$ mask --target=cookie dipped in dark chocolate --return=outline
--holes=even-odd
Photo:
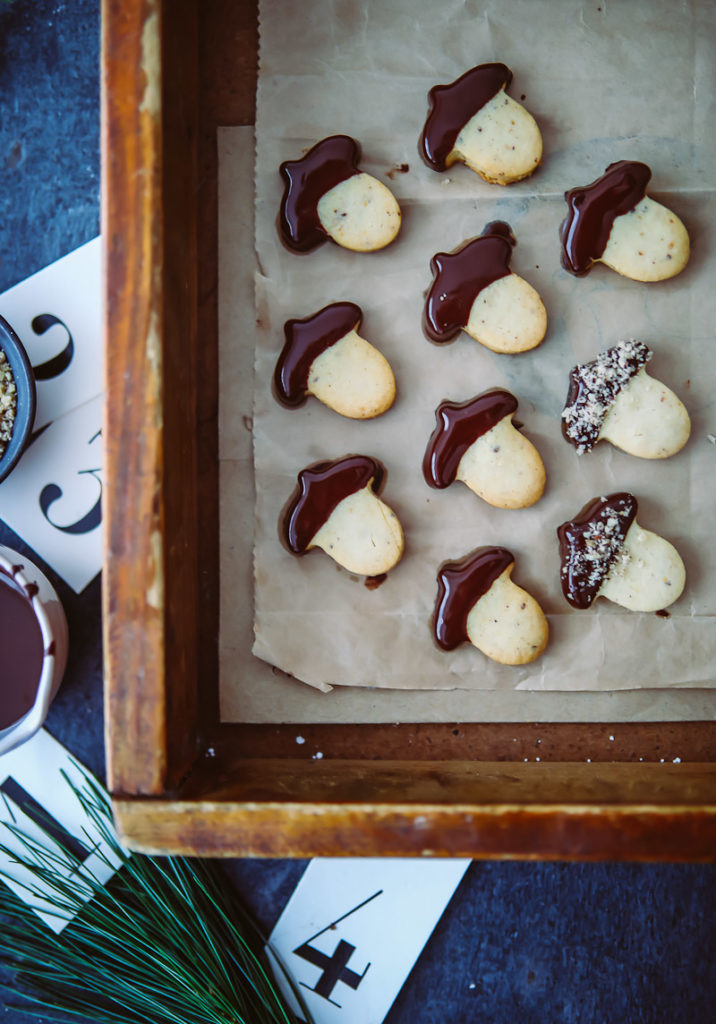
[[[511,274],[510,263],[512,251],[516,241],[509,225],[500,221],[488,223],[480,236],[470,241],[451,253],[438,253],[432,258],[430,266],[434,279],[427,296],[424,312],[424,329],[429,339],[436,343],[441,344],[451,341],[468,322],[473,303],[479,292],[501,278]]]
[[[433,620],[433,634],[438,646],[445,650],[451,650],[469,639],[467,632],[467,619],[475,603],[489,590],[493,583],[514,561],[514,557],[507,549],[500,547],[480,547],[459,561],[443,563],[438,573],[438,592]]]
[[[370,484],[376,495],[380,492],[385,476],[384,467],[373,457],[362,455],[350,455],[331,461],[322,461],[306,468],[298,474],[298,485],[282,514],[279,526],[280,536],[290,551],[296,554],[304,554],[318,531],[325,523],[341,501]]]
[[[615,218],[633,210],[644,197],[651,174],[650,168],[644,163],[632,161],[619,161],[608,166],[604,174],[589,185],[568,190],[565,195],[569,211],[560,228],[562,247],[561,263],[564,269],[577,276],[583,276],[590,270],[593,263],[603,256]]]
[[[488,63],[469,70],[451,84],[434,86],[428,93],[430,108],[419,142],[419,153],[428,166],[437,171],[444,171],[447,167],[446,160],[452,150],[461,131],[471,118],[503,88],[507,88],[512,80],[512,73],[503,63]]]
[[[360,158],[360,149],[356,140],[344,135],[330,136],[319,142],[301,159],[282,163],[279,170],[285,182],[284,191],[280,207],[279,226],[281,237],[286,246],[296,252],[308,252],[324,242],[329,237],[319,221],[317,206],[322,196],[337,185],[360,172],[357,165]]]
[[[42,673],[44,650],[42,632],[32,605],[32,598],[37,591],[36,584],[23,589],[4,573],[0,571],[0,649],[3,653],[0,668],[0,729],[8,728],[25,715],[33,707]]]
[[[570,370],[570,385],[562,416],[562,430],[564,438],[576,447],[579,454],[589,451],[597,444],[602,425],[610,406],[619,394],[651,358],[652,352],[645,343],[632,339],[619,342],[613,347],[598,355],[595,360],[585,364],[579,364]]]
[[[637,499],[626,491],[595,498],[585,505],[575,519],[561,524],[557,529],[560,546],[561,568],[561,586],[566,599],[574,608],[585,609],[590,607],[611,570],[617,564],[628,531],[636,516],[638,508]]]
[[[472,444],[481,436],[485,434],[506,416],[517,411],[518,401],[508,390],[494,389],[461,403],[443,401],[436,410],[436,427],[428,443],[423,461],[423,473],[427,483],[433,487],[441,489],[448,487],[455,479],[461,458]]]
[[[311,366],[315,359],[327,349],[353,330],[357,330],[362,320],[362,310],[356,304],[349,302],[333,303],[305,319],[291,319],[284,324],[285,343],[276,365],[273,382],[274,395],[281,404],[289,408],[295,408],[303,404],[306,399]]]

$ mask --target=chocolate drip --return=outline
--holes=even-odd
[[[445,563],[440,569],[438,575],[438,593],[433,621],[433,634],[438,645],[445,650],[452,650],[467,639],[467,620],[472,607],[489,589],[493,583],[514,561],[514,557],[507,549],[499,547],[481,547],[459,561]]]
[[[595,498],[586,505],[574,520],[563,523],[556,529],[560,544],[562,590],[567,601],[575,608],[585,609],[591,606],[609,573],[619,562],[626,535],[636,516],[638,507],[637,499],[629,493],[621,492]]]
[[[0,571],[0,649],[2,653],[0,667],[0,730],[12,725],[31,709],[36,698],[38,685],[41,677],[44,653],[42,633],[30,600],[19,586],[10,582],[5,574]]]
[[[319,355],[351,331],[358,328],[362,319],[362,311],[356,304],[347,302],[333,304],[304,319],[291,319],[284,324],[285,343],[276,365],[274,376],[274,395],[280,403],[291,408],[296,408],[305,402],[311,365]]]
[[[446,488],[454,481],[461,458],[471,445],[506,416],[517,410],[518,402],[512,394],[502,389],[493,389],[463,403],[441,402],[436,411],[436,427],[429,441],[423,461],[423,474],[428,484],[436,488]]]
[[[562,417],[562,430],[564,438],[576,447],[579,454],[591,450],[598,441],[601,428],[610,405],[651,357],[651,351],[645,343],[633,340],[619,342],[614,347],[600,354],[591,362],[575,366],[570,372],[570,385]]]
[[[458,135],[467,122],[503,88],[507,88],[512,80],[512,72],[502,63],[488,63],[469,70],[451,84],[434,86],[428,93],[430,108],[419,142],[419,152],[424,161],[436,171],[446,171],[446,160],[453,149]]]
[[[290,249],[299,252],[306,252],[318,246],[328,237],[318,218],[317,205],[322,196],[343,181],[360,173],[357,163],[360,157],[360,150],[356,141],[346,135],[337,135],[325,139],[315,145],[301,160],[283,162],[279,170],[285,181],[284,194],[281,202],[279,222],[281,238]]]
[[[620,161],[610,165],[602,176],[589,185],[572,189],[564,193],[570,211],[561,226],[562,255],[561,262],[564,269],[577,276],[582,276],[590,270],[593,262],[601,257],[606,247],[615,218],[633,210],[644,197],[647,185],[651,177],[651,170],[646,164],[633,161]]]
[[[298,485],[282,515],[279,527],[280,533],[289,550],[296,554],[305,553],[314,536],[325,523],[339,503],[348,496],[364,488],[370,483],[374,492],[379,494],[385,475],[384,467],[370,456],[354,455],[331,461],[323,461],[301,471],[298,475]]]
[[[510,264],[512,249],[516,241],[509,225],[499,220],[487,225],[480,236],[470,241],[451,253],[438,253],[431,259],[431,270],[434,279],[427,297],[424,314],[424,326],[427,336],[437,344],[450,342],[467,323],[473,303],[478,293],[497,280],[510,274]]]

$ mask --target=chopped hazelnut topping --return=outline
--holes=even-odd
[[[12,437],[17,408],[17,402],[16,385],[12,371],[4,351],[0,348],[0,457],[1,459]]]

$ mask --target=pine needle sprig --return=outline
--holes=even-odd
[[[23,852],[17,854],[0,842],[0,851],[27,870],[33,880],[24,882],[25,890],[43,898],[43,912],[73,919],[58,936],[8,890],[3,899],[0,956],[13,971],[24,1003],[17,1008],[56,1020],[90,1019],[97,1024],[295,1024],[299,1021],[275,984],[265,950],[266,941],[217,864],[184,858],[158,858],[126,853],[115,836],[109,801],[95,780],[84,774],[82,786],[65,777],[96,833],[87,830],[81,844],[107,867],[121,866],[112,880],[105,886],[85,863],[70,874],[66,858],[59,849],[46,846],[14,824],[6,825]],[[306,1022],[312,1020],[297,989],[285,975]],[[110,853],[97,849],[97,833]]]

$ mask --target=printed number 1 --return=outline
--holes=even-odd
[[[98,527],[101,522],[101,504],[102,492],[101,469],[93,469],[79,470],[77,476],[90,475],[96,479],[99,489],[97,499],[93,507],[75,523],[64,526],[59,525],[50,518],[49,511],[54,502],[63,497],[63,489],[54,483],[47,484],[42,490],[39,497],[39,502],[43,515],[50,525],[64,533],[72,535],[79,535],[89,533]],[[87,442],[91,445],[101,434],[101,429]]]

